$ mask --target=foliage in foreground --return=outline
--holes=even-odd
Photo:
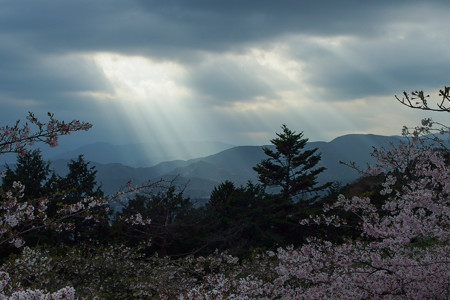
[[[89,245],[59,250],[64,254],[43,249],[27,249],[18,257],[9,261],[3,267],[16,282],[32,282],[31,288],[40,288],[43,281],[54,289],[69,284],[75,288],[81,297],[96,295],[102,298],[124,298],[131,297],[144,298],[217,299],[337,299],[447,299],[449,295],[449,215],[450,171],[444,154],[449,149],[437,149],[415,143],[401,145],[388,151],[379,151],[375,153],[378,163],[367,171],[374,175],[384,172],[386,176],[381,193],[388,196],[388,200],[381,206],[367,198],[354,197],[350,199],[341,196],[320,215],[304,220],[303,224],[324,223],[334,226],[346,226],[346,220],[339,218],[335,212],[342,210],[359,217],[360,237],[339,244],[313,238],[306,244],[297,248],[290,247],[263,254],[254,254],[250,259],[242,261],[222,253],[217,253],[204,257],[190,256],[178,259],[145,255],[136,247],[110,246],[104,247]]]
[[[313,237],[302,246],[281,248],[274,252],[255,254],[249,259],[241,261],[223,252],[200,257],[188,256],[178,259],[148,255],[140,251],[140,246],[101,245],[94,241],[72,247],[62,247],[51,250],[43,248],[25,248],[18,256],[13,256],[0,267],[0,299],[75,299],[75,289],[78,297],[123,298],[240,299],[448,299],[450,288],[449,245],[450,209],[450,183],[448,127],[441,125],[440,131],[446,139],[419,137],[423,133],[431,133],[434,124],[429,118],[413,131],[413,140],[389,150],[381,149],[373,153],[378,163],[366,171],[372,175],[382,174],[385,179],[380,192],[384,197],[382,202],[368,197],[353,197],[349,199],[342,195],[320,213],[300,222],[305,226],[325,225],[345,228],[349,222],[341,216],[352,216],[352,227],[355,219],[359,237],[340,242],[333,242]],[[0,213],[0,243],[10,243],[22,248],[21,234],[35,229],[34,225],[47,227],[75,214],[102,205],[103,202],[89,198],[64,208],[60,215],[46,222],[46,199],[34,203],[21,200],[25,186],[15,182],[13,191],[6,191]],[[148,224],[137,218],[133,218],[141,226]]]

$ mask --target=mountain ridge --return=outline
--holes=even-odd
[[[119,161],[122,156],[118,156],[118,161],[114,163],[105,163],[89,160],[90,154],[84,153],[85,160],[91,162],[91,166],[95,166],[97,170],[97,181],[102,183],[102,188],[106,194],[114,194],[130,180],[135,184],[143,184],[149,181],[156,181],[162,178],[168,180],[176,179],[176,184],[186,185],[185,194],[195,199],[204,199],[208,198],[212,189],[225,180],[233,181],[237,185],[244,185],[250,180],[257,183],[257,173],[253,170],[254,166],[266,157],[263,151],[263,147],[275,148],[272,144],[263,146],[237,146],[222,150],[216,153],[186,160],[178,159],[160,162],[152,166],[134,167],[126,164],[127,160]],[[387,147],[391,144],[395,144],[401,141],[403,137],[395,136],[385,136],[369,134],[350,134],[338,137],[329,142],[308,142],[304,150],[317,148],[322,157],[317,167],[323,166],[328,169],[318,176],[319,183],[338,181],[345,184],[357,179],[359,175],[356,171],[339,163],[339,161],[354,162],[363,168],[367,164],[373,163],[375,159],[369,155],[374,147]],[[71,160],[58,158],[51,161],[51,167],[60,175],[64,176],[68,172],[67,163]],[[73,158],[80,154],[75,152]]]

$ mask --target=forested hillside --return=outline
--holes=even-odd
[[[159,163],[151,167],[133,167],[126,165],[126,160],[121,159],[123,154],[114,156],[110,151],[106,151],[109,155],[109,160],[116,160],[115,163],[103,164],[88,158],[95,156],[82,153],[83,148],[74,152],[69,152],[59,155],[75,159],[78,155],[83,154],[84,159],[97,168],[97,181],[102,184],[103,191],[108,195],[113,195],[130,180],[137,184],[143,184],[150,180],[156,180],[163,178],[170,180],[176,177],[178,184],[182,185],[186,184],[185,195],[204,202],[209,196],[214,187],[224,181],[229,180],[238,185],[245,185],[249,180],[257,182],[257,174],[252,168],[264,158],[264,153],[261,146],[237,146],[208,156],[185,160],[176,160]],[[375,161],[370,154],[373,148],[390,147],[399,143],[402,138],[373,135],[354,134],[339,137],[329,142],[308,142],[305,148],[310,149],[317,148],[321,155],[319,165],[328,169],[318,176],[319,182],[323,183],[336,181],[344,185],[351,182],[360,176],[358,172],[341,164],[340,162],[353,162],[362,167]],[[70,159],[51,160],[51,168],[58,174],[62,176],[66,175],[68,171],[67,164]],[[130,149],[129,155],[133,157],[140,154],[135,153],[136,149]],[[113,145],[107,146],[114,149]],[[150,158],[153,153],[149,153]]]
[[[299,299],[365,298],[448,299],[449,207],[450,179],[448,137],[449,127],[425,118],[417,128],[404,128],[405,143],[396,138],[391,148],[374,149],[372,153],[375,163],[367,169],[361,169],[361,177],[347,185],[319,181],[320,176],[327,173],[323,156],[327,153],[326,143],[309,143],[303,132],[296,132],[283,125],[269,146],[233,148],[212,156],[187,162],[172,162],[179,167],[171,169],[167,163],[154,167],[168,174],[200,174],[213,167],[221,170],[224,180],[213,188],[205,205],[198,207],[185,193],[187,187],[168,177],[150,181],[143,185],[126,184],[119,193],[107,197],[98,182],[99,167],[90,163],[81,155],[67,163],[67,173],[62,176],[55,173],[38,150],[27,151],[26,144],[41,140],[50,145],[55,145],[59,135],[90,128],[90,124],[77,121],[63,123],[50,116],[49,126],[44,126],[31,113],[28,120],[38,128],[32,133],[28,124],[0,128],[1,152],[18,152],[17,164],[6,167],[1,188],[0,225],[0,295],[6,299],[68,299],[97,297],[102,299],[157,298],[200,299],[208,298],[265,299]],[[256,180],[242,185],[227,179],[230,174],[240,172],[242,166],[257,173]],[[331,144],[357,147],[353,135],[336,139]],[[133,173],[132,168],[119,165],[122,176]],[[113,202],[121,206],[120,212],[112,212],[108,206]],[[385,142],[386,138],[368,135],[366,139]],[[442,92],[444,101],[449,101],[449,88]],[[333,160],[341,156],[338,150],[326,159]],[[253,151],[262,151],[263,156],[256,156]],[[349,163],[348,168],[358,168]]]

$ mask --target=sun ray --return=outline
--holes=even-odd
[[[144,144],[148,143],[161,144],[172,144],[182,142],[192,137],[194,133],[199,133],[201,128],[198,123],[198,119],[192,118],[193,112],[189,108],[190,90],[183,85],[185,73],[183,67],[172,62],[160,61],[153,61],[143,57],[131,57],[108,53],[94,54],[94,60],[110,82],[112,91],[109,95],[90,95],[97,96],[108,102],[106,106],[112,111],[109,115],[121,115],[120,120],[125,123],[126,127],[131,129],[127,134],[131,139]],[[188,149],[181,147],[167,147],[160,150],[170,153],[174,156],[184,157],[189,156]]]

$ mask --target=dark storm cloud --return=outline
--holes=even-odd
[[[417,35],[417,39],[413,38],[385,40],[381,39],[357,39],[342,43],[339,49],[305,43],[292,49],[291,55],[304,61],[306,66],[304,70],[308,75],[306,82],[312,86],[323,88],[326,91],[318,96],[325,100],[349,100],[366,96],[401,94],[403,90],[425,89],[431,87],[438,87],[448,84],[449,72],[447,66],[450,61],[450,45],[441,45],[440,36],[425,35],[421,36]]]
[[[337,34],[341,35],[370,36],[383,34],[383,27],[379,25],[391,21],[394,17],[402,18],[406,16],[392,16],[386,12],[403,7],[413,6],[416,1],[282,1],[175,1],[89,1],[85,0],[69,1],[29,1],[5,1],[0,9],[0,41],[11,39],[26,51],[59,54],[95,51],[120,52],[127,54],[144,54],[174,60],[202,59],[197,52],[212,51],[228,51],[283,35],[296,33],[328,36]],[[440,5],[445,6],[444,1],[433,1]],[[429,0],[428,6],[434,2]]]
[[[26,43],[28,47],[32,47],[45,51],[102,51],[145,52],[164,55],[163,50],[172,55],[179,51],[196,50],[222,51],[250,43],[272,38],[284,34],[299,33],[325,35],[342,34],[365,35],[380,34],[378,24],[388,21],[385,12],[404,4],[413,5],[414,1],[311,1],[202,1],[89,1],[85,0],[57,2],[58,1],[10,1],[4,4],[1,10],[0,28],[5,32]]]
[[[8,116],[14,114],[14,108],[21,117],[29,102],[38,110],[86,114],[86,120],[102,113],[93,106],[89,93],[96,92],[112,94],[114,90],[101,70],[89,56],[94,53],[117,53],[127,56],[137,55],[149,58],[153,61],[173,61],[185,68],[187,75],[183,82],[192,93],[192,98],[204,100],[201,105],[224,105],[259,99],[277,99],[284,90],[296,94],[295,85],[306,85],[321,100],[349,100],[361,97],[402,93],[403,89],[416,88],[420,85],[434,86],[447,85],[449,58],[448,30],[450,24],[446,15],[450,8],[450,1],[406,1],[380,0],[376,1],[344,0],[275,1],[271,0],[249,1],[172,0],[162,1],[81,0],[65,1],[43,0],[23,0],[19,1],[0,1],[0,106],[8,108]],[[251,55],[250,48],[266,49],[280,43],[287,48],[279,53],[301,64],[299,82],[290,82],[288,78],[252,63],[238,60],[240,56]],[[329,39],[346,37],[338,47],[318,42],[317,38]],[[400,26],[406,36],[402,40],[395,37],[396,26]],[[1,109],[0,117],[3,121],[7,110]],[[419,29],[410,30],[410,26],[419,24]]]
[[[24,49],[16,47],[10,47],[6,49],[0,44],[0,55],[2,58],[0,61],[0,93],[6,96],[21,99],[28,99],[32,98],[40,100],[49,101],[53,103],[52,98],[67,94],[86,91],[108,90],[108,84],[104,79],[103,75],[92,61],[78,57],[72,57],[56,58],[24,51]]]

